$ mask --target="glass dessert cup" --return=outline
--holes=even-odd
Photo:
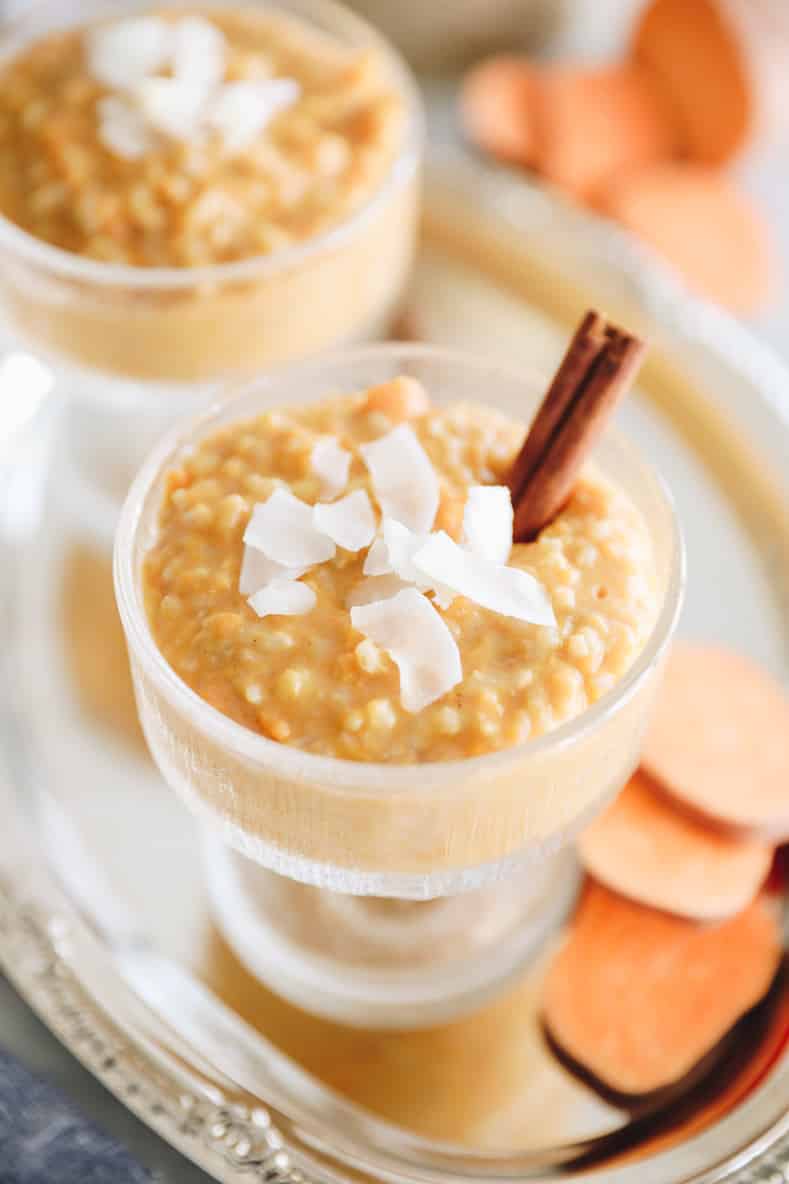
[[[222,403],[166,435],[140,470],[122,512],[115,548],[116,593],[129,648],[140,717],[152,753],[165,779],[204,823],[211,892],[223,932],[251,971],[300,1006],[357,1025],[411,1027],[437,1022],[472,1008],[522,969],[572,905],[575,880],[569,841],[623,785],[635,767],[668,644],[676,625],[684,583],[684,552],[673,508],[660,480],[628,443],[610,431],[597,450],[602,469],[623,488],[642,513],[651,537],[658,579],[658,617],[645,647],[615,687],[582,715],[542,736],[485,756],[408,766],[364,763],[314,755],[267,739],[221,715],[187,687],[164,660],[151,634],[142,598],[141,568],[156,533],[165,477],[183,451],[222,426],[273,408],[310,402],[331,392],[360,390],[405,373],[421,381],[437,404],[482,398],[494,408],[527,421],[547,386],[537,375],[510,374],[482,362],[419,345],[372,347],[307,363],[256,382],[236,399]]]
[[[329,230],[271,254],[235,262],[188,268],[149,268],[99,262],[49,245],[0,215],[0,301],[14,329],[30,348],[51,359],[56,369],[78,370],[82,386],[91,389],[91,371],[158,387],[205,384],[224,378],[251,374],[270,364],[307,355],[332,346],[372,339],[385,333],[395,316],[414,252],[423,125],[415,85],[401,59],[366,23],[330,0],[283,0],[276,7],[350,48],[377,47],[406,111],[402,144],[381,184],[357,210]],[[151,10],[146,0],[126,0],[120,4],[89,0],[75,8],[52,2],[35,5],[0,41],[0,69],[30,43],[56,31],[110,17],[117,19]],[[238,0],[213,0],[196,6],[205,11],[243,7]],[[106,376],[97,387],[108,397]]]

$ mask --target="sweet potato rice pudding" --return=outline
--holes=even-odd
[[[561,513],[532,543],[512,545],[512,506],[505,480],[524,437],[525,426],[479,404],[432,407],[427,393],[414,379],[400,378],[373,389],[231,425],[202,440],[168,476],[157,537],[144,562],[146,609],[158,647],[175,672],[205,701],[245,727],[304,751],[359,761],[402,763],[453,760],[488,753],[540,735],[583,712],[619,680],[643,647],[657,617],[658,593],[651,543],[645,522],[627,495],[589,466]]]
[[[145,267],[187,267],[229,262],[266,254],[318,234],[350,215],[379,186],[399,149],[403,134],[404,106],[376,50],[352,51],[281,13],[241,8],[193,13],[179,9],[50,35],[34,44],[0,74],[0,212],[33,235],[65,250],[102,261]]]
[[[416,93],[394,53],[362,24],[331,9],[317,25],[264,4],[194,8],[174,6],[52,32],[24,46],[0,67],[0,214],[36,240],[33,244],[0,224],[0,295],[8,318],[34,343],[81,365],[142,380],[192,382],[255,372],[269,363],[384,334],[397,312],[416,239],[421,139]]]

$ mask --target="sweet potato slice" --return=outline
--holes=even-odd
[[[720,165],[730,160],[745,143],[752,131],[755,118],[755,95],[744,55],[742,40],[729,25],[724,14],[725,6],[716,0],[651,0],[637,26],[632,49],[634,58],[651,74],[671,104],[681,137],[681,149],[689,158],[708,165]]]
[[[533,100],[536,169],[547,178],[582,201],[587,201],[616,177],[670,158],[675,147],[674,129],[661,98],[646,72],[631,64],[593,68],[561,67],[543,71],[536,82]]]
[[[726,825],[776,841],[789,838],[789,699],[777,683],[745,657],[722,648],[677,643],[671,654],[643,754],[644,768],[674,797],[698,813]]]
[[[463,84],[460,100],[461,121],[468,138],[480,148],[505,161],[525,165],[532,164],[534,153],[533,111],[537,72],[525,58],[506,56],[499,56],[486,60],[469,72]]]
[[[570,934],[553,962],[546,979],[543,1014],[547,1032],[561,1050],[609,1091],[621,1098],[643,1098],[681,1082],[716,1047],[737,1021],[767,994],[781,960],[780,932],[772,909],[761,897],[736,917],[717,926],[704,926],[632,903],[589,880]]]
[[[718,173],[700,166],[681,163],[666,163],[624,176],[598,197],[597,204],[603,212],[619,221],[675,266],[692,289],[739,314],[751,314],[765,304],[774,288],[773,251],[767,225],[751,202]]]
[[[588,827],[579,840],[579,853],[584,867],[599,882],[637,902],[695,920],[720,920],[736,915],[754,899],[770,870],[773,849],[756,839],[739,838],[712,828],[674,806],[665,795],[653,792],[644,773],[637,773],[612,805]]]

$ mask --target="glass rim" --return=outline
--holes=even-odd
[[[519,369],[509,369],[474,355],[424,344],[385,343],[329,353],[264,374],[238,388],[233,398],[217,401],[199,415],[174,425],[155,446],[135,477],[122,508],[115,538],[113,564],[116,598],[131,655],[176,711],[190,719],[199,732],[238,757],[300,783],[319,784],[326,790],[375,790],[383,794],[414,793],[413,771],[418,767],[425,777],[425,794],[456,784],[459,772],[465,777],[491,777],[526,757],[536,757],[570,748],[620,710],[632,699],[662,656],[674,631],[683,600],[686,576],[685,545],[672,497],[663,479],[621,432],[609,428],[607,434],[634,459],[668,517],[671,533],[670,568],[660,611],[642,651],[616,685],[577,717],[536,738],[479,756],[443,761],[396,764],[356,761],[306,752],[257,733],[221,713],[190,688],[164,658],[153,637],[139,592],[134,556],[136,537],[146,497],[178,451],[239,410],[238,421],[256,411],[247,405],[284,381],[297,384],[300,376],[330,371],[334,367],[375,360],[430,361],[474,369],[492,379],[545,386],[545,376]]]
[[[416,174],[424,141],[424,114],[416,80],[399,51],[368,22],[336,0],[308,0],[311,6],[335,20],[341,28],[361,37],[361,44],[377,48],[386,58],[405,103],[407,119],[400,148],[381,181],[367,199],[346,218],[326,230],[299,243],[272,252],[230,262],[189,267],[145,267],[94,260],[39,239],[0,212],[0,248],[10,251],[22,260],[68,279],[106,287],[113,286],[145,291],[183,291],[194,287],[262,279],[297,266],[317,254],[342,248],[360,228],[369,222],[392,193],[405,186]],[[46,34],[47,29],[14,33],[13,28],[0,37],[0,71],[24,49]],[[76,10],[57,29],[78,27],[90,24]],[[117,17],[138,7],[134,0],[125,0],[117,7],[107,6]],[[36,5],[34,11],[51,8],[59,11],[57,0],[46,0]],[[276,0],[270,7],[287,13],[288,9]],[[213,0],[200,0],[205,7],[222,7]],[[186,0],[167,0],[171,6],[181,6]]]

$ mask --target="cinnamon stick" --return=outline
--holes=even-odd
[[[589,311],[584,317],[539,409],[511,471],[509,481],[515,513],[513,538],[518,542],[529,541],[551,522],[570,496],[580,469],[622,395],[629,389],[644,356],[645,346],[640,339],[608,322],[597,311]]]

